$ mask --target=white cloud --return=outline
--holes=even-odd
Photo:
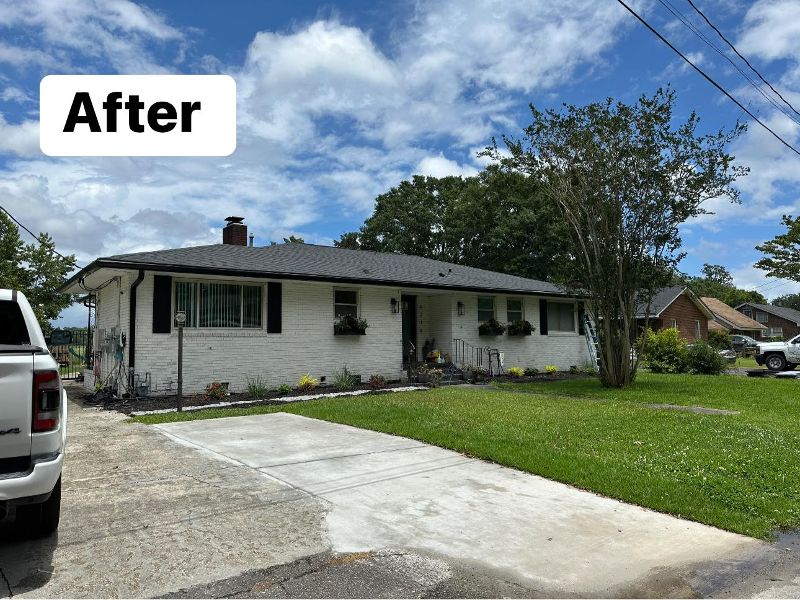
[[[5,2],[0,5],[0,28],[24,27],[28,39],[39,38],[44,48],[33,42],[26,46],[0,44],[0,61],[21,67],[32,63],[48,70],[55,67],[81,70],[86,63],[99,67],[111,66],[115,71],[129,73],[155,73],[167,71],[152,57],[151,44],[178,43],[184,42],[184,34],[178,29],[167,24],[164,18],[156,12],[128,0],[85,0],[64,2],[60,0],[28,0],[24,2]],[[71,60],[77,54],[82,60]]]
[[[758,291],[770,301],[779,296],[792,293],[800,293],[800,283],[787,280],[780,280],[766,277],[763,271],[757,269],[751,265],[744,265],[739,268],[732,271],[735,286],[745,289]]]
[[[797,42],[800,37],[800,0],[761,0],[752,5],[745,16],[743,27],[743,33],[738,40],[737,47],[746,55],[754,56],[769,61],[789,57],[800,58],[800,48]]]
[[[2,113],[0,113],[0,154],[6,153],[22,156],[34,156],[40,154],[39,143],[39,122],[27,120],[19,124],[9,124]]]
[[[34,124],[0,122],[0,152],[11,156],[0,176],[0,190],[9,209],[25,223],[52,233],[64,251],[75,252],[85,261],[99,255],[219,241],[219,221],[230,214],[243,214],[258,240],[278,239],[292,233],[310,240],[327,239],[314,234],[315,225],[332,213],[360,218],[370,211],[375,196],[418,171],[439,175],[475,173],[482,162],[471,158],[473,148],[483,148],[493,134],[517,129],[512,115],[520,107],[516,94],[550,89],[585,75],[586,69],[602,64],[602,52],[614,43],[617,30],[628,21],[618,5],[577,1],[554,3],[540,0],[515,3],[442,1],[417,3],[406,24],[394,31],[389,44],[378,46],[368,31],[333,20],[317,20],[284,32],[262,31],[253,38],[242,64],[225,66],[218,57],[204,56],[193,62],[201,71],[228,72],[237,78],[239,102],[238,148],[233,156],[221,159],[120,158],[48,158],[40,154]],[[123,0],[109,2],[38,0],[26,3],[0,3],[0,27],[25,27],[28,45],[8,46],[7,58],[18,69],[33,71],[53,65],[90,72],[154,72],[176,69],[191,42],[186,32],[146,7]],[[174,62],[159,62],[155,55],[174,57]]]
[[[426,157],[419,162],[414,172],[417,174],[435,177],[458,176],[462,176],[467,177],[475,175],[480,171],[471,165],[460,164],[455,161],[445,158],[441,153],[437,156],[432,156]]]
[[[7,102],[21,103],[30,102],[34,99],[26,92],[18,87],[14,86],[7,86],[0,93],[0,100]]]

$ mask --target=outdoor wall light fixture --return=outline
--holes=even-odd
[[[462,317],[465,313],[465,306],[463,302],[458,300],[457,305],[457,314]]]
[[[391,298],[390,302],[391,308],[391,312],[392,314],[396,314],[400,312],[400,306],[396,298]]]

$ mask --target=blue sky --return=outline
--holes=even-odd
[[[258,245],[293,234],[312,242],[329,244],[343,232],[355,229],[371,211],[374,196],[416,173],[435,175],[475,173],[484,164],[475,155],[495,135],[517,132],[527,122],[529,101],[540,107],[589,102],[609,97],[630,101],[669,82],[678,92],[680,117],[695,109],[707,131],[731,126],[743,113],[679,60],[613,0],[492,2],[447,0],[408,2],[172,2],[0,0],[0,195],[3,205],[31,229],[51,232],[62,252],[76,253],[82,265],[98,256],[220,241],[222,220],[231,213],[245,216]],[[227,158],[48,158],[38,150],[38,82],[44,75],[58,73],[167,73],[230,73],[238,84],[238,149]],[[695,274],[704,262],[724,264],[742,287],[757,287],[769,297],[800,290],[796,283],[766,280],[751,264],[759,257],[753,246],[779,232],[780,215],[800,213],[800,160],[753,123],[731,150],[752,173],[740,182],[742,206],[710,201],[714,213],[684,226],[685,272]],[[800,104],[800,0],[705,0],[697,4],[797,108]],[[720,56],[666,10],[665,3],[686,16],[721,50],[724,45],[684,0],[637,1],[637,10],[790,142],[800,146],[800,126],[773,108]],[[69,310],[65,322],[72,322],[81,313]]]

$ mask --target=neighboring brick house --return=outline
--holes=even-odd
[[[773,339],[788,340],[800,334],[800,312],[794,309],[769,305],[750,303],[745,303],[736,307],[737,311],[765,326],[765,328],[756,339],[763,340]]]
[[[714,320],[709,323],[709,329],[717,328],[728,333],[748,336],[758,340],[767,327],[735,309],[717,298],[709,297],[700,298],[713,314]]]
[[[261,247],[247,246],[246,226],[237,218],[231,218],[223,233],[223,244],[120,255],[97,259],[72,277],[60,290],[65,293],[92,293],[96,299],[95,373],[104,381],[150,382],[152,392],[172,390],[177,376],[177,329],[174,319],[177,310],[186,312],[184,332],[184,388],[187,393],[201,392],[211,381],[229,382],[231,391],[244,391],[249,378],[259,378],[268,385],[293,384],[305,373],[329,380],[344,366],[365,378],[377,373],[391,380],[403,378],[404,359],[412,347],[416,361],[422,359],[425,343],[454,358],[457,348],[490,346],[504,352],[505,366],[542,367],[552,364],[562,369],[591,362],[581,322],[580,300],[549,283],[412,256],[291,243]],[[478,325],[491,317],[503,323],[526,319],[536,328],[531,336],[479,336]],[[334,332],[335,318],[348,314],[368,321],[365,335],[341,335]]]
[[[709,320],[714,318],[712,313],[698,297],[686,286],[672,286],[658,291],[651,302],[649,312],[650,316],[649,327],[655,331],[671,328],[677,329],[681,338],[689,342],[708,339]],[[645,325],[645,306],[640,306],[637,316],[637,323],[642,329]]]

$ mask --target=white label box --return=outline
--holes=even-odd
[[[236,82],[229,75],[47,75],[40,82],[40,149],[48,156],[228,156],[236,150]]]

